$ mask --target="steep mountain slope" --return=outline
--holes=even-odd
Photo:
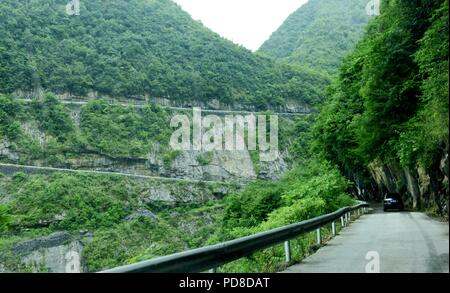
[[[0,163],[8,163],[25,165],[113,172],[149,176],[190,180],[221,181],[247,181],[255,179],[275,179],[285,171],[291,159],[287,150],[296,136],[291,132],[293,121],[289,117],[279,117],[279,147],[283,154],[279,159],[272,162],[259,162],[259,150],[249,151],[240,151],[235,153],[216,151],[174,150],[169,144],[174,128],[169,127],[173,116],[189,112],[166,109],[152,104],[143,107],[127,107],[120,104],[110,104],[104,99],[90,101],[83,105],[72,103],[63,103],[54,95],[48,94],[41,100],[34,100],[30,102],[19,101],[9,96],[0,95]]]
[[[448,0],[418,1],[391,1],[385,0],[382,7],[382,14],[369,24],[368,31],[353,53],[345,61],[339,70],[339,74],[329,91],[330,96],[322,110],[316,128],[317,150],[323,152],[328,159],[339,165],[344,172],[354,179],[359,191],[369,196],[396,193],[401,194],[408,205],[418,209],[427,209],[448,218],[448,177],[449,120],[448,61],[449,56],[448,37]]]
[[[338,67],[344,56],[350,53],[356,43],[362,35],[369,18],[366,13],[365,7],[369,0],[310,0],[287,18],[281,27],[263,44],[259,51],[273,57],[293,63],[305,65],[314,69],[323,70],[330,74],[336,73]]]
[[[283,172],[288,166],[284,153],[296,136],[291,120],[279,119],[280,147],[284,156],[272,164],[261,162],[257,151],[239,153],[174,151],[168,143],[174,129],[170,128],[170,119],[176,111],[151,104],[140,107],[128,107],[102,99],[92,99],[87,104],[65,103],[52,94],[89,95],[139,99],[143,96],[169,98],[176,101],[190,102],[195,99],[206,103],[217,98],[223,103],[253,105],[257,110],[288,103],[316,102],[322,98],[321,88],[329,81],[320,74],[282,64],[260,56],[221,38],[193,20],[170,0],[81,1],[80,16],[65,15],[66,0],[40,0],[18,1],[7,0],[0,3],[0,271],[26,271],[59,272],[73,266],[52,266],[67,263],[67,251],[79,261],[72,267],[79,267],[81,271],[95,271],[206,245],[214,232],[223,213],[223,197],[238,191],[246,180],[266,179]],[[19,100],[11,93],[34,92],[38,89],[51,92],[30,101]],[[60,167],[55,169],[12,166],[8,163],[46,167]]]
[[[268,105],[279,105],[288,100],[312,102],[321,99],[321,87],[327,83],[326,78],[313,72],[278,64],[267,58],[256,56],[249,51],[222,38],[194,20],[171,0],[81,1],[80,16],[66,14],[66,0],[37,0],[23,1],[7,0],[0,2],[0,93],[9,93],[19,90],[30,91],[40,88],[57,93],[66,93],[83,96],[91,92],[113,96],[137,97],[146,95],[181,100],[194,99],[202,101],[216,99],[229,104],[234,102],[259,105],[261,110]]]

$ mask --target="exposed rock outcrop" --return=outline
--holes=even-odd
[[[34,124],[30,123],[25,123],[21,125],[21,127],[23,132],[35,141],[42,145],[46,144],[48,139],[45,133],[39,130],[38,126]]]
[[[236,192],[242,185],[217,182],[202,182],[178,180],[169,180],[157,178],[138,178],[127,176],[131,180],[137,180],[142,181],[142,192],[138,195],[142,205],[156,203],[160,203],[166,205],[174,205],[180,203],[204,203],[215,199],[219,199],[230,193]],[[4,164],[0,164],[0,172],[9,175],[19,172],[23,172],[28,174],[41,175],[48,175],[57,172],[64,172],[74,174],[74,172],[62,169],[58,170],[43,168],[28,167]],[[52,223],[61,221],[65,215],[56,215],[55,218],[46,220],[41,223],[36,223],[37,226],[47,226]],[[87,174],[86,172],[80,171],[79,173]],[[98,173],[93,172],[94,175]]]
[[[6,140],[0,140],[0,159],[3,158],[5,158],[10,161],[15,161],[19,160],[20,156],[19,153],[15,152],[12,147],[11,143]]]
[[[195,151],[182,151],[167,161],[167,155],[157,144],[151,148],[148,154],[138,157],[113,157],[93,151],[87,150],[83,153],[65,158],[60,156],[57,161],[47,162],[43,160],[31,160],[27,158],[27,164],[35,166],[63,168],[79,170],[87,170],[112,172],[151,176],[175,178],[193,180],[216,181],[228,182],[232,181],[247,182],[258,178],[272,180],[277,180],[288,169],[288,165],[284,159],[285,153],[278,160],[271,162],[253,162],[249,151],[218,151],[210,153]],[[21,125],[23,133],[45,148],[51,137],[42,132],[34,122],[28,122]],[[12,145],[3,139],[0,143],[0,160],[5,158],[7,162],[17,163],[24,160],[19,151],[15,151]],[[81,105],[69,105],[72,120],[79,126],[80,121]],[[206,155],[210,157],[206,164],[198,159]]]
[[[170,161],[166,163],[163,159],[164,154],[155,152],[149,153],[146,158],[112,158],[104,155],[94,154],[81,154],[76,158],[68,158],[60,163],[53,163],[50,167],[78,170],[102,171],[120,173],[149,176],[194,180],[228,182],[248,182],[257,178],[273,180],[277,180],[288,169],[288,165],[282,155],[278,160],[271,162],[258,162],[259,166],[258,171],[248,151],[224,151],[208,153],[193,151],[184,151],[179,153]],[[0,144],[0,157],[3,156],[10,162],[17,162],[20,158],[20,154],[14,152],[6,146]],[[30,162],[31,165],[41,167],[49,166],[38,159],[37,161]],[[206,156],[209,158],[207,162],[202,161],[201,158]]]
[[[279,180],[285,172],[289,170],[289,165],[286,161],[285,158],[287,157],[287,153],[285,153],[280,155],[280,156],[277,160],[270,162],[259,162],[259,170],[258,177],[259,179],[270,180]]]
[[[192,99],[186,100],[178,100],[160,97],[151,97],[147,95],[143,95],[131,97],[113,97],[99,93],[91,90],[86,96],[77,96],[70,93],[61,93],[57,94],[58,98],[67,101],[86,101],[103,98],[113,102],[136,104],[138,105],[150,102],[166,107],[185,108],[199,107],[206,110],[244,111],[256,112],[263,111],[270,111],[284,113],[293,113],[308,114],[312,112],[311,108],[307,103],[294,100],[289,100],[280,105],[275,106],[266,104],[257,105],[238,103],[225,103],[217,99],[212,99],[205,101]],[[12,94],[17,98],[36,98],[41,99],[45,96],[45,92],[41,89],[34,89],[36,90],[27,92],[19,90],[16,91]]]
[[[311,109],[308,105],[304,103],[300,103],[296,101],[287,101],[282,105],[277,106],[269,105],[264,105],[260,106],[236,103],[226,104],[220,101],[215,99],[207,101],[191,100],[172,100],[164,98],[146,98],[148,101],[168,107],[175,107],[186,108],[199,107],[203,109],[212,110],[240,111],[248,111],[252,112],[265,111],[270,111],[284,113],[311,113]]]
[[[209,160],[208,162],[200,162],[199,157],[203,153],[195,151],[185,151],[176,157],[170,167],[170,177],[183,178],[187,178],[196,180],[219,181],[249,181],[257,178],[252,161],[248,151],[241,151],[227,152],[229,151],[214,152],[210,153]]]
[[[441,166],[431,166],[428,171],[421,167],[413,168],[402,168],[397,164],[393,163],[389,164],[384,164],[379,161],[372,162],[368,167],[372,178],[377,186],[373,190],[378,198],[382,198],[385,195],[391,193],[397,193],[401,194],[406,205],[414,209],[434,209],[444,215],[448,213],[448,154],[445,154],[439,162]]]
[[[15,246],[14,251],[20,257],[23,264],[34,272],[72,273],[77,273],[86,272],[86,269],[82,259],[83,244],[67,232],[57,232],[47,236],[25,241],[20,243]]]
[[[152,221],[157,221],[158,219],[156,215],[152,212],[146,209],[139,209],[139,210],[133,213],[125,218],[125,221],[130,222],[143,218],[145,219],[149,219]]]

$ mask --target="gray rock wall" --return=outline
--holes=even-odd
[[[82,259],[83,247],[82,242],[76,239],[70,234],[67,232],[57,232],[50,235],[22,242],[17,244],[14,249],[15,254],[21,259],[21,263],[27,267],[33,272],[66,273],[81,273],[86,272],[86,268]]]
[[[96,153],[88,153],[80,154],[75,157],[65,159],[63,162],[50,165],[40,160],[35,160],[27,163],[27,165],[38,166],[45,166],[78,170],[88,170],[114,172],[148,176],[154,176],[192,180],[231,182],[247,182],[258,178],[272,180],[277,180],[289,167],[285,160],[286,153],[282,154],[280,158],[272,162],[253,162],[248,151],[224,151],[208,153],[195,151],[181,151],[168,165],[164,160],[164,154],[155,146],[155,150],[140,158],[115,158]],[[12,143],[3,139],[0,143],[0,162],[19,163],[21,156]],[[45,133],[41,132],[35,124],[29,122],[21,125],[24,133],[44,147],[48,139]],[[70,105],[70,111],[76,125],[79,125],[80,115],[80,105]],[[207,163],[201,162],[200,157],[211,157]]]
[[[261,111],[270,111],[284,113],[300,113],[305,114],[313,112],[311,108],[308,104],[293,100],[285,102],[284,105],[275,106],[267,105],[257,106],[238,103],[228,104],[222,102],[216,99],[205,101],[192,99],[188,100],[177,100],[158,97],[140,96],[131,98],[117,97],[112,97],[105,95],[101,95],[96,92],[90,92],[87,96],[83,97],[75,96],[69,93],[57,94],[60,99],[72,101],[74,100],[85,101],[92,99],[96,99],[105,98],[112,101],[116,101],[125,103],[142,104],[149,102],[156,103],[163,106],[170,107],[178,107],[185,108],[200,107],[204,109],[213,110],[242,111],[248,111],[252,112]],[[12,95],[18,98],[40,98],[44,97],[45,93],[42,89],[37,89],[31,92],[17,91]]]
[[[398,164],[392,163],[388,165],[375,161],[368,166],[373,180],[378,187],[374,190],[379,193],[381,198],[385,195],[391,193],[398,193],[402,195],[406,205],[414,209],[434,209],[444,215],[448,213],[448,206],[449,202],[448,191],[448,154],[445,154],[439,162],[439,166],[432,166],[429,171],[419,167],[415,168],[401,168]]]

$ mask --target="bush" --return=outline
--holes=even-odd
[[[327,162],[313,159],[307,163],[292,170],[279,182],[272,183],[264,182],[259,182],[248,185],[241,193],[228,196],[225,200],[224,213],[220,233],[223,241],[279,227],[308,219],[331,212],[345,206],[354,205],[354,200],[346,193],[351,184],[341,175],[336,167]]]
[[[270,212],[281,206],[281,200],[282,188],[279,184],[267,182],[257,182],[247,186],[243,192],[231,195],[225,198],[225,206],[223,218],[223,229],[228,230],[237,227],[253,227],[266,220]]]
[[[0,93],[0,138],[5,137],[10,140],[14,140],[18,138],[20,134],[20,124],[15,120],[21,113],[22,109],[20,105],[9,96],[1,95]]]
[[[6,206],[2,205],[0,205],[0,232],[3,232],[7,230],[11,221],[11,217]]]
[[[51,94],[47,94],[42,102],[37,100],[33,101],[32,106],[32,110],[33,118],[38,122],[39,128],[47,134],[57,138],[58,141],[62,142],[66,141],[68,135],[74,131],[75,127],[68,111],[55,95]]]

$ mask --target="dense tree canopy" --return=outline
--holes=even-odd
[[[0,176],[0,261],[19,271],[24,271],[13,251],[15,243],[64,229],[76,235],[86,229],[94,233],[84,252],[90,272],[261,232],[318,216],[355,203],[349,195],[352,185],[343,174],[367,172],[367,165],[376,160],[386,164],[393,162],[406,169],[411,167],[438,170],[440,161],[448,151],[448,25],[448,0],[383,0],[381,15],[370,21],[362,40],[355,45],[367,21],[363,8],[368,0],[309,0],[308,4],[293,14],[260,50],[290,63],[298,63],[333,74],[344,55],[353,50],[343,61],[334,80],[327,90],[328,98],[320,112],[298,118],[280,129],[280,145],[288,151],[294,167],[277,182],[255,181],[237,192],[199,207],[192,202],[171,202],[170,208],[162,205],[156,220],[141,218],[129,222],[126,217],[141,208],[156,209],[159,203],[147,199],[154,183],[119,176],[75,174],[29,175],[22,173]],[[279,63],[226,41],[194,21],[170,0],[82,1],[80,17],[70,17],[63,13],[66,0],[0,1],[0,93],[43,88],[49,91],[86,95],[91,90],[104,94],[129,97],[149,95],[179,99],[220,99],[225,102],[242,102],[260,106],[280,104],[289,99],[310,102],[320,101],[323,86],[327,84],[327,78],[310,70]],[[5,148],[21,155],[19,162],[2,156],[3,161],[25,164],[31,162],[58,166],[87,154],[98,154],[112,159],[143,160],[155,147],[170,158],[168,146],[170,112],[152,104],[140,109],[110,103],[105,99],[92,100],[80,108],[78,119],[72,119],[73,112],[52,94],[29,103],[15,99],[10,94],[0,94],[0,144],[11,145]],[[285,258],[283,246],[276,246],[222,267],[221,271],[277,271]],[[315,248],[316,236],[310,233],[291,241],[294,260],[299,261]],[[180,189],[192,191],[191,187],[178,182]],[[329,227],[321,229],[326,238]],[[47,228],[35,225],[49,222]]]
[[[261,106],[282,104],[287,99],[310,102],[320,100],[322,96],[321,88],[328,82],[326,77],[308,70],[279,64],[267,58],[257,56],[248,50],[222,38],[194,20],[171,0],[139,0],[125,1],[117,0],[103,1],[99,0],[81,1],[80,16],[70,16],[65,13],[66,0],[36,0],[26,1],[6,0],[0,2],[0,93],[10,93],[16,90],[28,91],[39,88],[58,93],[68,92],[77,95],[85,95],[91,91],[114,96],[132,97],[146,95],[175,99],[189,99],[206,100],[214,98],[230,103],[237,101]],[[296,89],[292,91],[292,83],[296,84]]]
[[[273,57],[284,60],[291,64],[301,64],[317,70],[321,70],[331,74],[335,74],[343,58],[353,50],[356,43],[361,37],[363,33],[369,17],[367,15],[365,10],[368,0],[310,0],[287,18],[283,24],[262,46],[259,51]]]
[[[398,161],[404,166],[420,166],[427,167],[448,148],[448,0],[404,1],[383,1],[382,14],[371,23],[364,38],[359,44],[355,52],[346,59],[339,72],[339,76],[329,90],[329,97],[316,126],[317,150],[322,150],[328,158],[349,169],[362,168],[375,159],[386,161]]]
[[[5,95],[0,95],[0,141],[7,141],[12,144],[11,148],[21,153],[20,163],[28,163],[35,159],[43,160],[48,164],[61,164],[69,157],[78,157],[86,153],[94,153],[116,158],[140,158],[152,150],[156,145],[169,153],[168,144],[172,130],[169,126],[170,114],[158,105],[150,104],[141,109],[126,107],[116,104],[110,104],[104,99],[90,101],[80,109],[79,126],[75,125],[75,122],[70,115],[70,109],[65,105],[53,94],[48,94],[41,100],[36,100],[28,104],[24,103]],[[36,137],[36,133],[42,136],[40,139]]]

